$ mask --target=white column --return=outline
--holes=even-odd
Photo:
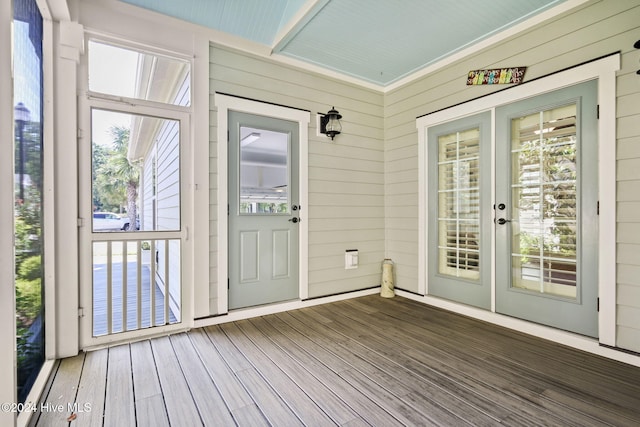
[[[77,93],[76,88],[78,63],[83,47],[83,28],[79,24],[67,21],[54,24],[54,34],[58,35],[54,43],[54,82],[56,96],[53,102],[56,114],[54,118],[54,168],[55,174],[54,191],[56,202],[54,209],[56,231],[55,250],[55,357],[60,358],[76,355],[79,348],[78,293],[79,289],[78,268],[78,229],[77,225],[78,203],[78,169],[77,156],[78,148]]]

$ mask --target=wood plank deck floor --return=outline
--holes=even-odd
[[[63,412],[41,411],[33,418],[37,426],[66,426],[71,402],[77,404],[73,426],[297,426],[365,426],[422,425],[426,426],[495,425],[526,426],[640,426],[640,369],[401,298],[385,299],[375,295],[205,328],[184,333],[91,352],[60,361],[41,404],[64,407]]]

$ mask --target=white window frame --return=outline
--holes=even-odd
[[[416,124],[418,129],[419,163],[419,294],[424,296],[423,301],[449,310],[498,324],[596,353],[602,353],[597,344],[615,346],[616,342],[616,134],[616,71],[620,69],[620,54],[615,54],[564,71],[418,118]],[[428,239],[427,184],[427,131],[429,127],[485,111],[492,111],[492,128],[491,132],[492,146],[491,158],[495,160],[495,111],[496,107],[594,79],[598,80],[599,119],[598,124],[598,177],[600,209],[599,213],[598,288],[600,308],[598,315],[599,339],[594,347],[594,340],[566,332],[500,315],[495,312],[495,261],[492,262],[491,281],[492,285],[491,310],[486,311],[429,296],[427,279],[428,275],[427,250]],[[495,165],[492,161],[491,199],[495,202]],[[495,230],[492,228],[492,259],[495,260]]]

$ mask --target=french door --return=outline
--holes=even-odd
[[[428,128],[428,156],[432,161],[429,169],[428,188],[431,198],[428,206],[430,222],[429,227],[430,244],[429,249],[429,294],[487,309],[491,308],[490,269],[490,230],[492,217],[490,207],[490,142],[491,114],[487,112]]]
[[[299,209],[299,138],[298,123],[279,119],[239,112],[229,111],[228,189],[229,283],[228,297],[230,309],[234,309],[295,299],[299,297]]]
[[[498,107],[492,123],[491,112],[481,113],[428,128],[427,136],[428,176],[428,294],[485,309],[495,306],[495,312],[593,337],[598,335],[597,299],[598,193],[597,158],[597,81],[591,81]],[[495,280],[491,280],[491,267],[495,269]],[[492,195],[491,180],[496,183]]]
[[[593,337],[598,335],[597,310],[598,183],[597,170],[597,81],[591,81],[505,106],[496,109],[496,154],[496,311],[505,314]]]

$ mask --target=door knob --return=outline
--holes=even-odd
[[[295,223],[299,222],[299,218],[295,217],[292,218],[287,221],[289,221]]]
[[[497,221],[497,222],[499,225],[503,225],[507,223],[507,222],[511,222],[512,221],[504,218],[499,218]]]

